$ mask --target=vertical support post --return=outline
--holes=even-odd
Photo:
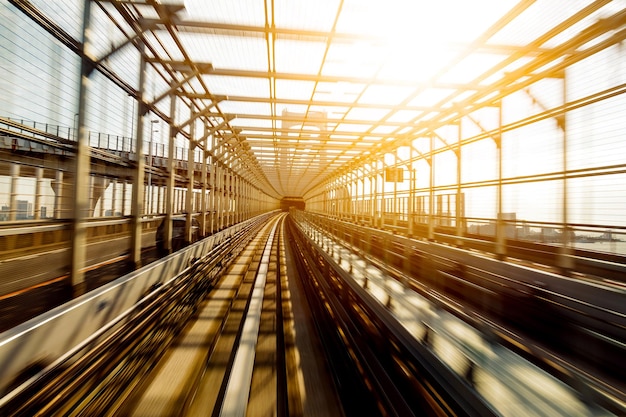
[[[223,209],[224,193],[224,186],[223,188],[224,181],[224,177],[223,168],[221,164],[217,166],[217,185],[218,189],[217,202],[217,229],[221,231],[224,227]]]
[[[163,206],[164,208],[163,199],[163,188],[160,184],[156,186],[157,194],[157,205],[156,210],[157,214],[162,214],[164,211]]]
[[[464,214],[464,203],[461,186],[462,182],[462,154],[461,150],[462,134],[462,124],[459,119],[458,126],[458,136],[456,153],[457,159],[457,189],[455,203],[456,203],[455,210],[455,217],[457,241],[456,242],[457,246],[462,247],[463,245],[463,237],[465,233]]]
[[[333,206],[332,185],[328,180],[325,185],[326,193],[326,197],[325,214],[330,215],[332,215]]]
[[[36,167],[36,185],[35,189],[34,212],[34,219],[40,221],[42,212],[41,208],[43,179],[44,169],[40,167]],[[42,241],[42,233],[35,233],[33,237],[33,244],[36,246],[40,246]]]
[[[152,152],[153,140],[154,124],[158,122],[157,120],[150,120],[150,134],[147,145],[148,149],[147,160],[148,161],[147,166],[148,170],[147,177],[147,185],[144,190],[145,200],[144,206],[146,214],[153,215],[153,200],[152,175]]]
[[[211,234],[215,233],[216,229],[216,210],[217,188],[216,175],[217,177],[217,162],[212,155],[211,157],[210,172],[210,193],[209,197],[210,215],[210,220],[209,218],[210,226],[209,230]],[[215,138],[212,134],[211,139],[211,149],[215,150],[214,149],[215,143]]]
[[[380,214],[379,223],[377,226],[384,229],[387,218],[387,184],[385,176],[387,172],[387,164],[383,155],[381,163],[382,168],[379,175],[381,185],[380,196],[380,209],[378,213]]]
[[[228,227],[232,226],[233,222],[233,214],[234,216],[233,209],[233,181],[232,162],[229,162],[229,167],[227,171],[226,182],[226,186],[227,198],[226,202],[227,216],[227,225]]]
[[[137,114],[136,137],[136,168],[134,172],[134,178],[132,190],[131,213],[131,257],[130,261],[135,268],[141,267],[142,231],[142,217],[144,210],[143,204],[145,191],[145,186],[144,182],[145,176],[144,135],[144,118],[146,111],[146,107],[143,98],[146,74],[146,66],[144,48],[142,41],[140,44],[140,53],[139,84]]]
[[[335,187],[335,193],[338,201],[337,205],[336,212],[337,217],[341,219],[342,213],[343,213],[344,199],[341,186],[342,178],[337,178],[334,185]]]
[[[230,196],[229,200],[230,214],[231,212],[230,219],[230,226],[234,225],[236,222],[237,204],[236,197],[236,176],[233,170],[234,166],[232,158],[230,162],[229,183],[229,190]]]
[[[150,201],[149,197],[150,187],[145,185],[144,186],[144,192],[142,193],[143,197],[143,207],[144,209],[143,214],[148,214],[151,212],[150,209]]]
[[[111,210],[111,214],[112,216],[116,216],[117,194],[117,180],[115,177],[112,181],[112,195]]]
[[[370,182],[372,186],[371,199],[371,222],[370,224],[373,228],[377,226],[377,191],[378,186],[377,175],[378,163],[374,161],[371,165],[372,170],[371,171],[371,178]]]
[[[233,225],[238,223],[239,207],[239,202],[238,197],[239,199],[238,190],[239,178],[237,174],[233,171],[231,172],[232,202],[232,208],[233,214],[232,223]]]
[[[17,220],[17,209],[18,181],[20,173],[20,165],[13,163],[10,168],[11,178],[11,182],[9,212],[9,220],[13,221]]]
[[[430,168],[429,189],[429,202],[428,225],[428,240],[434,240],[434,226],[435,220],[434,211],[435,207],[434,202],[435,195],[434,194],[434,189],[435,185],[434,178],[435,169],[434,164],[434,137],[432,134],[430,137],[430,151],[428,159],[429,164]]]
[[[121,210],[122,216],[126,216],[126,204],[127,198],[126,200],[127,188],[127,182],[126,178],[124,178],[122,184],[122,195]]]
[[[36,187],[35,191],[34,210],[34,220],[41,220],[41,206],[42,194],[43,172],[43,168],[39,167],[36,170]]]
[[[238,187],[239,199],[239,222],[241,222],[245,220],[246,219],[245,214],[246,206],[245,195],[245,191],[246,183],[245,178],[241,177],[238,177],[238,181],[239,185]]]
[[[53,183],[53,188],[55,193],[54,202],[54,208],[53,213],[54,219],[60,219],[62,215],[63,193],[63,171],[57,170],[55,180]]]
[[[230,162],[226,161],[226,165],[224,169],[224,187],[223,185],[224,193],[224,198],[223,202],[224,206],[224,216],[225,220],[224,227],[225,229],[231,225],[231,201],[230,178],[230,174],[231,176],[229,163]]]
[[[242,220],[243,221],[244,221],[250,218],[250,186],[248,180],[245,178],[242,179],[243,186],[242,193],[243,197],[244,213]]]
[[[353,192],[350,198],[351,202],[351,209],[352,213],[351,218],[352,222],[356,223],[358,219],[358,181],[357,174],[356,170],[351,170],[350,174],[351,182],[350,188]]]
[[[196,123],[194,119],[190,126],[190,134],[188,152],[187,170],[188,184],[185,205],[186,211],[185,234],[185,243],[193,243],[192,234],[193,205],[194,191],[194,166],[195,168],[194,157],[196,144],[195,139]],[[193,120],[195,117],[195,111],[192,103],[190,116]]]
[[[397,189],[398,179],[397,174],[398,166],[398,162],[397,149],[394,154],[394,169],[397,175],[394,175],[393,188],[393,224],[394,228],[397,227],[397,224],[400,213],[397,194]]]
[[[76,161],[74,169],[73,206],[71,232],[71,255],[70,274],[74,297],[83,294],[86,290],[83,268],[86,260],[86,219],[89,208],[89,193],[90,153],[89,134],[85,127],[85,112],[87,101],[87,92],[92,69],[86,54],[90,45],[90,40],[88,36],[91,16],[91,0],[85,0],[83,11],[82,44],[81,75],[78,98],[78,126],[79,132],[76,147]]]
[[[201,181],[202,185],[201,196],[201,205],[200,210],[201,214],[200,221],[200,233],[201,237],[205,237],[207,230],[207,198],[208,200],[207,191],[207,160],[208,156],[206,151],[207,147],[207,140],[209,133],[209,129],[208,122],[205,118],[204,127],[203,141],[204,147],[202,160],[201,173]]]
[[[165,215],[164,238],[164,248],[167,253],[171,253],[172,249],[172,245],[173,227],[172,220],[174,208],[174,190],[175,180],[174,173],[175,141],[177,134],[177,130],[175,125],[176,113],[176,105],[177,97],[174,91],[170,95],[170,117],[168,139],[168,150],[167,169],[168,175],[166,181]],[[172,82],[170,86],[174,89],[174,82]]]
[[[367,206],[365,194],[366,194],[365,180],[366,176],[365,168],[364,164],[357,173],[357,185],[360,180],[361,193],[360,198],[360,202],[358,214],[358,221],[362,226],[366,211],[366,206]]]
[[[231,217],[231,225],[236,224],[238,219],[238,197],[237,190],[238,178],[234,171],[231,171],[230,177],[231,207],[232,216]]]
[[[229,198],[228,181],[229,169],[227,165],[227,161],[225,161],[225,164],[222,168],[221,183],[222,181],[222,196],[221,200],[222,208],[222,228],[224,229],[229,226]]]
[[[342,184],[343,186],[343,177],[339,177],[336,181],[335,188],[336,186],[336,192],[338,196],[338,207],[337,214],[340,221],[343,217],[344,210],[345,205],[345,196],[344,194]]]
[[[353,207],[352,202],[352,193],[350,173],[343,174],[343,187],[345,191],[345,199],[346,203],[345,216],[345,221],[350,221],[352,216]]]
[[[332,215],[333,213],[334,208],[334,204],[337,204],[335,197],[333,193],[333,184],[331,181],[327,181],[325,187],[326,185],[326,214],[328,215]]]
[[[416,177],[416,173],[413,167],[414,153],[415,150],[412,141],[409,151],[409,161],[408,166],[410,179],[409,186],[408,200],[407,209],[408,213],[407,218],[408,224],[407,231],[408,237],[413,237],[415,232],[414,229],[414,213],[415,209],[414,205],[415,201]]]
[[[240,190],[241,178],[237,175],[236,174],[234,178],[235,186],[235,224],[239,223],[241,220],[241,203],[240,198],[241,200]]]
[[[559,251],[558,256],[558,265],[564,275],[569,275],[574,268],[574,258],[572,255],[573,250],[571,238],[573,234],[569,224],[568,186],[568,180],[567,176],[568,166],[568,140],[566,118],[566,113],[561,116],[557,116],[557,121],[562,130],[562,154],[563,176],[562,210],[563,236],[562,246]],[[562,76],[563,82],[563,103],[567,103],[567,90],[566,73],[564,72]]]
[[[92,189],[93,192],[98,192],[98,198],[94,204],[97,204],[97,200],[101,201],[100,202],[99,217],[104,217],[106,211],[105,202],[105,191],[107,187],[107,179],[102,177],[95,177],[94,180],[96,180],[93,188]]]
[[[217,168],[218,160],[211,156],[211,233],[215,233],[218,229],[217,216],[217,205],[218,201],[217,192]],[[216,139],[215,135],[211,135],[211,148],[214,154],[216,150],[215,147]]]
[[[506,225],[503,216],[503,186],[502,177],[503,169],[502,128],[502,102],[500,100],[498,110],[498,133],[495,139],[497,149],[498,167],[497,203],[496,237],[496,246],[495,250],[497,258],[501,260],[505,258],[506,254]]]
[[[343,211],[343,196],[341,193],[341,178],[336,178],[333,182],[333,188],[335,191],[335,198],[337,199],[337,203],[333,211],[334,211],[334,215],[339,218],[341,218],[341,214]]]
[[[236,223],[236,209],[237,211],[236,202],[236,177],[233,170],[232,171],[233,166],[232,159],[231,161],[231,169],[229,175],[229,190],[230,196],[229,203],[231,215],[230,218],[230,226]]]
[[[251,182],[248,182],[248,219],[252,218],[252,217],[257,214],[254,212],[254,187],[253,187]]]

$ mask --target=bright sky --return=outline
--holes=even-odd
[[[375,74],[382,79],[428,80],[460,51],[454,44],[471,42],[516,4],[518,0],[474,0],[402,1],[346,0],[337,23],[337,32],[381,35],[381,42],[357,42],[345,48],[333,49],[323,64],[322,74],[344,73],[365,77]],[[76,59],[58,53],[62,46],[39,41],[37,31],[27,34],[18,31],[19,20],[2,6],[4,21],[0,27],[0,55],[3,59],[0,66],[6,76],[0,78],[1,114],[71,126],[75,112],[75,89],[78,82],[67,74],[77,75]],[[617,101],[600,108],[589,107],[569,116],[568,139],[572,145],[572,169],[585,168],[593,164],[623,164],[624,140],[618,133],[624,130],[623,101]],[[560,170],[560,133],[551,120],[534,128],[510,133],[516,142],[509,142],[505,150],[505,176],[512,177]],[[570,189],[576,221],[603,221],[626,225],[623,215],[623,176],[570,182],[578,188]],[[340,0],[274,0],[276,25],[280,27],[326,30],[331,28]],[[260,0],[242,2],[230,0],[186,0],[189,18],[263,27],[265,23],[265,2]],[[626,81],[623,49],[621,54],[602,56],[569,72],[570,82],[569,93],[574,99]],[[560,200],[556,192],[545,184],[530,187],[511,187],[505,209],[518,212],[519,217],[559,221]],[[133,113],[134,108],[126,94],[117,94],[94,79],[98,118],[93,119],[94,129],[127,135],[133,125],[120,115]],[[265,41],[232,39],[204,52],[220,69],[248,65],[267,69]],[[524,31],[544,32],[554,14],[578,9],[587,2],[578,0],[560,1],[554,0],[534,9],[525,27],[513,27],[504,34],[498,34],[493,43],[522,43],[527,40]],[[277,44],[285,51],[277,55],[278,70],[317,74],[322,64],[324,44],[286,42]],[[494,143],[490,139],[464,149],[463,182],[491,179],[496,175]],[[404,86],[377,86],[366,89],[362,102],[398,103],[407,94]],[[463,82],[472,78],[487,55],[462,62],[440,79],[447,82]],[[514,120],[537,111],[537,105],[523,94],[504,103],[506,120]],[[453,184],[456,180],[456,157],[450,153],[436,157],[436,180],[438,184]],[[546,106],[558,106],[563,98],[559,88],[545,83],[531,93]],[[327,87],[330,98],[355,97],[363,86],[342,82]],[[467,214],[478,216],[494,211],[492,191],[485,191],[486,196],[476,191],[477,210]],[[266,96],[267,82],[238,81],[243,95]],[[278,91],[285,94],[300,94],[312,85],[301,86],[286,82],[279,85]],[[353,109],[348,116],[377,119],[380,115],[378,109]],[[418,186],[428,185],[427,163],[418,163]],[[415,103],[427,105],[438,100],[434,93],[427,92],[414,99]],[[9,182],[5,176],[0,183],[0,203],[6,204]],[[399,110],[390,120],[404,122],[414,116]],[[609,7],[614,11],[626,7],[626,0],[613,1]],[[498,122],[492,115],[479,119],[486,127]],[[466,135],[477,127],[469,124],[463,128]],[[457,140],[453,133],[442,133],[451,142]],[[154,139],[160,139],[167,129],[160,128]],[[585,195],[593,195],[595,200],[582,202]],[[36,55],[30,48],[34,43],[40,46]],[[44,70],[35,77],[34,69],[42,66]],[[341,117],[341,108],[336,114],[329,113],[330,117]],[[421,141],[418,146],[428,150],[428,144]],[[254,91],[258,84],[264,91]],[[220,79],[218,84],[232,81]]]

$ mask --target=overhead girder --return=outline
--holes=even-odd
[[[513,92],[521,90],[543,78],[559,76],[565,68],[599,51],[626,39],[626,29],[619,30],[611,36],[584,50],[579,49],[592,40],[607,33],[608,30],[616,30],[626,23],[626,11],[622,10],[610,18],[599,21],[593,24],[586,30],[574,36],[562,44],[538,55],[531,61],[520,67],[515,71],[507,74],[501,79],[485,86],[473,95],[466,98],[454,107],[441,109],[437,116],[425,122],[414,121],[416,125],[409,131],[397,136],[397,140],[392,143],[385,143],[373,151],[368,159],[372,160],[401,146],[406,146],[415,138],[426,136],[438,128],[451,123],[481,108],[492,105]],[[526,47],[531,48],[542,45],[553,37],[561,33],[608,2],[598,0],[567,19],[551,31],[541,36]],[[479,78],[484,79],[507,64],[510,60],[506,60],[495,67]],[[509,59],[519,59],[523,54],[523,50]],[[555,65],[539,72],[533,71],[544,68],[551,63]],[[440,152],[453,149],[446,147],[433,152]],[[340,173],[330,173],[327,178],[334,177]],[[449,102],[449,97],[437,104]]]
[[[276,116],[257,114],[250,114],[242,115],[226,113],[224,115],[231,115],[234,117],[239,117],[240,119],[267,120],[287,122],[291,122],[293,124],[311,125],[312,121],[309,117],[280,116]],[[316,122],[334,125],[345,124],[370,125],[372,121],[361,119],[353,119],[325,118],[319,120],[315,119]],[[404,122],[390,121],[385,121],[378,124],[378,126],[403,127],[408,126],[408,124]],[[334,132],[331,130],[320,130],[321,133]],[[258,127],[242,127],[248,129],[253,130]],[[307,103],[310,104],[315,105],[315,103]]]
[[[271,78],[275,80],[308,81],[322,83],[339,83],[343,82],[347,83],[364,84],[382,84],[401,87],[416,87],[416,82],[409,80],[405,80],[397,78],[390,78],[386,79],[374,77],[340,76],[317,74],[283,73],[277,72],[231,69],[214,68],[205,74],[207,76],[225,76],[266,79]],[[478,84],[465,84],[434,82],[418,83],[422,87],[447,90],[472,91],[477,91],[482,87]]]
[[[245,102],[271,104],[298,105],[308,105],[321,108],[330,107],[345,107],[363,109],[403,110],[419,112],[429,111],[433,108],[430,106],[410,106],[412,105],[402,106],[382,103],[378,104],[374,103],[366,103],[343,101],[335,101],[312,99],[298,99],[275,97],[262,97],[242,96],[228,95],[228,101],[235,102]],[[191,98],[202,98],[201,94],[186,94]]]
[[[294,146],[281,142],[293,140],[300,141],[295,147],[300,153],[290,160],[291,167],[311,166],[321,150],[340,150],[340,154],[322,155],[330,159],[327,166],[334,167],[320,173],[303,191],[323,183],[325,178],[339,174],[341,167],[346,167],[344,160],[355,153],[370,152],[359,159],[353,157],[351,167],[366,164],[401,146],[411,146],[414,139],[435,134],[439,127],[453,123],[481,108],[494,105],[511,93],[522,90],[543,78],[562,75],[567,66],[626,38],[624,30],[619,31],[625,20],[624,10],[595,23],[557,47],[545,48],[546,42],[562,33],[609,2],[605,0],[595,1],[525,46],[494,45],[487,41],[531,5],[533,1],[521,1],[473,43],[457,45],[460,59],[474,52],[504,55],[505,59],[466,84],[442,83],[437,74],[428,82],[417,84],[411,82],[390,80],[392,84],[410,89],[407,99],[396,105],[350,101],[315,100],[313,94],[308,99],[289,99],[276,97],[275,80],[291,80],[319,82],[347,82],[365,87],[388,81],[374,77],[333,77],[322,74],[298,74],[275,71],[272,44],[278,39],[312,40],[326,43],[326,51],[331,41],[351,43],[363,41],[373,44],[385,42],[382,36],[343,34],[334,30],[318,31],[277,28],[273,23],[263,26],[230,25],[217,22],[187,22],[179,16],[182,5],[163,5],[153,0],[143,2],[103,0],[96,3],[110,3],[129,26],[117,24],[128,39],[109,50],[108,57],[125,46],[142,42],[148,33],[157,38],[170,35],[178,51],[168,56],[184,56],[181,60],[159,60],[157,50],[146,41],[147,60],[155,67],[163,66],[158,73],[169,84],[174,81],[176,85],[149,103],[140,103],[143,109],[152,111],[164,120],[172,123],[155,105],[176,90],[187,104],[201,110],[195,113],[195,119],[208,117],[214,133],[223,139],[233,132],[246,136],[241,145],[228,151],[230,161],[235,154],[243,161],[248,154],[255,172],[264,179],[273,166],[265,162],[266,150],[253,149],[257,146],[272,148],[277,161],[280,153]],[[217,68],[192,62],[180,39],[184,31],[235,36],[265,38],[268,44],[268,65],[267,72]],[[270,81],[270,93],[267,97],[223,96],[229,101],[271,104],[271,115],[237,115],[242,119],[268,120],[273,124],[271,128],[245,125],[229,126],[232,119],[222,125],[227,116],[219,109],[204,80],[215,75],[241,77],[259,77]],[[311,138],[308,132],[296,137],[284,135],[284,129],[277,125],[279,120],[299,122],[296,118],[276,114],[277,104],[302,105],[312,110],[322,107],[339,107],[347,110],[373,108],[389,112],[375,122],[348,118],[326,120],[330,127],[322,132],[325,138]],[[452,89],[452,92],[431,107],[409,106],[411,99],[426,89],[435,88]],[[114,73],[100,56],[92,65],[137,99],[137,91]],[[46,30],[77,52],[80,44],[51,24]],[[504,75],[500,80],[490,81],[495,74],[521,58],[532,58],[517,69]],[[415,118],[402,122],[392,121],[391,116],[400,110],[415,112]],[[335,130],[338,125],[355,126],[362,123],[371,126],[366,132]],[[146,19],[136,9],[144,7],[154,9],[159,17]],[[455,150],[459,145],[442,138],[445,145],[432,152]],[[179,126],[181,136],[193,141],[201,142],[182,130],[194,120],[187,120]],[[543,111],[541,116],[559,118],[566,110]],[[28,2],[12,0],[20,8],[28,11]],[[378,127],[397,128],[389,133],[375,132]],[[422,120],[427,111],[434,115],[427,121]],[[218,111],[212,114],[208,108],[215,104]],[[494,134],[481,126],[482,135]],[[320,140],[320,147],[305,144]],[[431,156],[417,152],[417,159]],[[198,145],[206,150],[209,145]]]
[[[159,16],[159,24],[167,31],[174,41],[183,57],[183,60],[176,61],[168,60],[159,60],[156,51],[147,43],[149,53],[145,60],[154,65],[161,64],[170,77],[166,79],[171,87],[150,104],[141,103],[152,110],[165,120],[170,120],[166,116],[160,113],[156,108],[155,104],[175,91],[180,91],[180,96],[185,97],[187,93],[184,88],[194,79],[198,80],[204,90],[203,94],[192,91],[196,96],[192,101],[216,98],[197,115],[195,119],[205,116],[214,107],[218,108],[219,96],[212,96],[201,77],[202,73],[209,72],[212,66],[208,64],[197,64],[192,61],[178,39],[173,27],[180,19],[176,14],[182,9],[182,5],[165,5],[152,1],[144,3],[114,1],[113,5],[134,31],[136,36],[140,38],[144,35],[142,28],[155,28],[155,23],[141,17],[135,22],[132,15],[126,11],[125,7],[136,7],[140,5],[154,7]],[[194,121],[190,119],[178,126],[178,132],[188,139],[195,141],[182,129]],[[175,74],[184,74],[183,81],[178,80]],[[270,186],[267,190],[271,193],[274,188]],[[258,173],[263,176],[262,169]],[[203,105],[197,105],[201,110]],[[171,86],[173,80],[175,85]]]
[[[213,22],[186,20],[179,20],[176,25],[181,32],[198,33],[213,35],[224,34],[230,36],[260,38],[270,35],[275,39],[325,41],[332,36],[333,42],[352,44],[356,42],[368,43],[375,45],[385,45],[389,42],[384,36],[334,32],[330,34],[326,31],[320,31],[271,26],[260,26],[231,24],[220,22]],[[485,44],[478,47],[480,53],[509,55],[514,52],[521,50],[523,46],[515,45]],[[450,42],[444,46],[454,50],[465,50],[469,45],[457,42]],[[159,19],[144,19],[146,23],[152,26],[162,25],[166,23]],[[537,48],[532,51],[526,51],[527,54],[534,55],[543,52],[548,48]]]

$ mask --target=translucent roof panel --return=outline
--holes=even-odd
[[[151,3],[119,2],[103,3],[112,22],[99,24],[95,51],[100,56],[107,50],[106,31],[117,46],[127,35],[130,41],[144,40],[150,66],[148,86],[159,86],[147,96],[167,95],[171,84],[187,106],[192,102],[215,127],[215,134],[240,135],[238,148],[232,150],[236,156],[255,160],[253,176],[261,188],[277,196],[305,196],[341,172],[342,168],[359,156],[379,157],[469,115],[480,115],[480,109],[490,107],[507,96],[526,89],[541,100],[540,79],[560,74],[575,53],[607,39],[607,35],[623,28],[619,13],[626,8],[626,0],[607,2],[556,0],[538,2],[514,0],[443,0],[437,1],[389,0],[384,3],[372,0],[264,1],[236,0],[166,0]],[[137,55],[126,52],[109,61],[118,67],[136,65]],[[603,31],[586,31],[602,18]],[[51,2],[46,11],[53,15],[59,14]],[[146,33],[133,33],[133,28],[142,28]],[[359,164],[374,163],[364,157]]]
[[[263,2],[255,1],[247,1],[213,0],[209,1],[203,0],[184,0],[186,12],[183,16],[188,20],[200,20],[214,22],[232,23],[240,25],[262,26],[265,22],[265,10]]]
[[[305,30],[329,32],[332,28],[333,20],[327,17],[337,14],[340,4],[340,0],[319,0],[313,1],[274,0],[275,14],[275,22],[278,27],[291,28],[298,30]]]
[[[273,60],[275,64],[277,72],[305,74],[317,73],[322,61],[324,55],[325,45],[323,42],[300,41],[291,39],[287,40],[278,39],[275,44],[274,55]]]
[[[302,99],[307,100],[313,95],[313,90],[315,86],[315,82],[311,81],[280,80],[276,80],[276,96],[283,99],[302,100]]]
[[[181,34],[180,38],[189,54],[194,57],[194,61],[199,62],[211,63],[216,68],[227,70],[230,69],[260,71],[265,71],[267,68],[267,51],[265,39],[258,37],[226,36],[222,35],[218,36],[204,33],[192,33],[186,32]]]
[[[267,80],[263,78],[254,77],[238,76],[233,75],[231,76],[204,76],[203,81],[208,87],[211,93],[215,95],[224,95],[264,97],[269,90],[269,84]]]

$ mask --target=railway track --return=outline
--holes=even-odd
[[[235,406],[248,404],[241,398],[253,397],[251,392],[246,392],[252,385],[252,376],[245,373],[253,368],[248,362],[255,359],[256,344],[260,348],[263,343],[260,331],[260,324],[264,301],[274,293],[278,276],[277,262],[278,232],[279,219],[275,219],[266,224],[236,258],[198,307],[197,313],[186,325],[159,362],[127,400],[119,402],[119,411],[112,413],[134,416],[212,415],[228,415],[228,410]],[[265,397],[276,399],[276,392],[267,383],[268,390],[275,392]],[[275,400],[267,403],[264,407],[277,407]],[[266,376],[277,380],[277,376]]]
[[[407,375],[416,372],[424,362],[443,361],[486,399],[493,395],[490,390],[498,385],[495,380],[506,377],[509,367],[528,368],[528,375],[537,373],[531,367],[540,368],[579,392],[577,396],[590,405],[585,415],[607,415],[605,410],[594,409],[598,405],[617,415],[623,415],[626,403],[621,384],[615,384],[608,378],[597,377],[598,369],[588,373],[572,362],[549,351],[535,340],[521,338],[509,323],[498,325],[496,318],[485,315],[477,306],[493,308],[494,304],[485,299],[488,293],[494,296],[506,294],[505,286],[498,292],[483,288],[469,278],[480,269],[459,263],[452,263],[445,257],[439,257],[435,251],[425,256],[406,256],[414,253],[402,250],[406,245],[395,251],[382,251],[390,242],[376,246],[356,247],[361,242],[349,235],[345,240],[312,224],[307,224],[301,228],[314,241],[308,245],[314,264],[334,274],[328,281],[337,288],[327,294],[348,292],[359,296],[340,295],[344,300],[343,304],[360,313],[352,316],[361,318],[362,334],[370,331],[372,338],[370,344],[375,345],[377,340],[392,340],[390,352],[407,370]],[[520,397],[519,402],[529,401],[530,408],[538,407],[535,415],[552,415],[542,413],[566,397],[540,399],[543,392],[529,393],[543,385],[538,378],[528,393]],[[412,334],[404,348],[394,333],[395,323],[385,317],[392,313]],[[491,398],[500,410],[505,410],[513,402],[513,397],[504,405],[501,393]],[[581,411],[558,409],[553,410],[558,415],[574,415]],[[622,363],[613,357],[604,357],[616,370]],[[486,377],[478,375],[495,376],[491,384],[483,385],[479,382]],[[419,351],[424,347],[438,355],[439,359],[428,358],[428,353]],[[433,399],[442,393],[454,392],[447,388],[431,392]],[[515,386],[523,379],[513,377],[508,385]],[[378,301],[368,305],[366,292]],[[567,320],[559,324],[563,329],[571,325]],[[419,339],[421,343],[413,347],[411,338]],[[519,306],[509,302],[508,307],[516,311]],[[538,308],[538,301],[526,308]],[[567,339],[568,343],[580,343],[579,340]],[[456,400],[450,399],[449,403],[454,408]],[[517,352],[517,358],[511,357],[510,352]],[[524,319],[529,320],[535,317],[527,314]],[[489,357],[499,359],[490,364]],[[580,400],[572,396],[571,404]],[[334,265],[340,268],[335,270],[326,265]],[[550,320],[557,321],[560,316],[553,316]],[[520,392],[527,389],[519,385]],[[419,277],[428,284],[420,283]],[[545,306],[534,313],[545,310]],[[446,373],[437,371],[433,375]],[[380,353],[375,357],[382,358]]]
[[[116,321],[84,347],[50,364],[42,363],[20,375],[11,386],[9,395],[0,398],[0,415],[81,416],[243,416],[343,416],[343,411],[317,338],[312,317],[284,238],[284,215],[278,215],[252,225],[227,239],[204,257],[196,259],[176,278],[167,283],[156,285],[148,290],[132,313]]]
[[[91,328],[96,324],[97,331],[80,344],[50,363],[44,359],[39,363],[32,364],[18,375],[0,400],[0,415],[113,415],[143,382],[177,336],[185,327],[186,323],[196,315],[198,308],[226,268],[249,243],[264,223],[265,216],[231,232],[220,235],[208,252],[192,258],[177,256],[146,271],[150,275],[167,276],[172,270],[180,268],[180,272],[166,280],[159,278],[150,287],[145,289],[133,306],[118,316],[109,318],[104,326],[95,323],[83,322],[80,327]],[[96,304],[97,309],[112,312],[118,298],[134,297],[136,290],[131,283],[132,275],[109,288],[115,294],[109,302],[106,296]],[[53,339],[62,340],[72,334],[58,328]],[[64,311],[68,314],[84,302],[78,300]],[[189,259],[188,263],[180,264],[185,259]]]
[[[312,364],[323,357],[311,341],[313,330],[306,326],[308,314],[300,303],[295,314],[291,300],[293,292],[299,293],[295,280],[290,281],[287,271],[289,261],[285,245],[282,215],[268,222],[241,252],[198,308],[197,314],[190,320],[150,374],[146,375],[139,389],[119,404],[118,410],[109,415],[148,416],[254,416],[343,415],[323,363]],[[311,381],[315,381],[317,393],[312,393]],[[308,357],[308,363],[304,365],[302,357]]]
[[[463,327],[440,308],[433,317],[419,316],[429,309],[401,280],[384,278],[381,270],[314,229],[306,233],[282,215],[261,218],[218,238],[208,251],[194,252],[194,257],[183,258],[176,254],[162,261],[167,265],[186,258],[184,270],[166,282],[159,281],[146,290],[133,309],[98,330],[98,335],[52,363],[35,364],[12,382],[8,395],[0,398],[0,415],[141,416],[246,416],[441,415],[497,416],[475,391],[488,396],[494,392],[483,381],[506,370],[510,366],[474,357],[478,350],[462,341],[447,341],[449,330]],[[509,352],[491,343],[482,347],[493,351],[493,358],[509,357]],[[448,355],[440,356],[446,343]],[[102,301],[93,305],[106,308]],[[528,401],[521,393],[519,401]]]
[[[303,232],[292,224],[293,250],[298,253],[294,257],[309,274],[305,282],[311,304],[315,305],[319,334],[322,339],[336,379],[347,415],[390,416],[444,416],[448,415],[485,416],[496,415],[493,410],[486,406],[465,382],[449,372],[423,345],[420,341],[407,336],[406,331],[398,327],[397,321],[390,316],[384,304],[373,298],[357,282],[357,271],[347,271],[337,266],[333,245],[328,244],[320,246],[310,239],[305,238]]]

